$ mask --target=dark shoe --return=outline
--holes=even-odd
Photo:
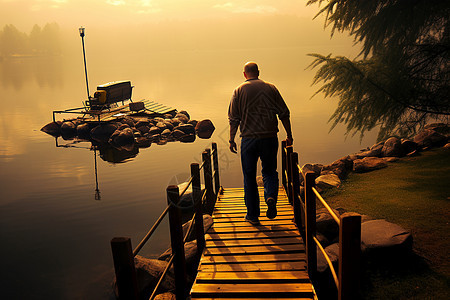
[[[246,214],[245,218],[245,222],[246,221],[253,225],[260,225],[260,222],[258,218],[254,219],[250,219]]]
[[[268,207],[266,214],[267,218],[272,219],[274,219],[277,215],[276,203],[275,199],[271,198],[268,198],[266,202]]]

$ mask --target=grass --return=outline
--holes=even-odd
[[[393,223],[398,224],[411,232],[414,239],[414,253],[410,256],[390,259],[386,257],[380,260],[367,261],[365,266],[366,274],[363,284],[363,295],[365,299],[450,299],[450,265],[449,261],[450,237],[449,231],[450,213],[450,151],[441,148],[423,152],[420,156],[400,159],[397,163],[390,163],[388,168],[362,174],[352,173],[343,183],[340,188],[328,191],[322,195],[333,208],[342,208],[346,210],[368,215],[377,219],[385,219]]]

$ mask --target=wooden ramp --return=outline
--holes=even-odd
[[[243,197],[243,188],[225,189],[217,201],[213,215],[214,223],[205,236],[206,244],[200,263],[197,277],[191,291],[191,299],[225,299],[229,298],[248,299],[316,299],[315,293],[306,270],[306,257],[304,243],[293,221],[293,212],[283,188],[280,187],[277,207],[278,215],[275,219],[271,220],[265,217],[266,206],[263,196],[263,189],[260,189],[261,210],[260,225],[254,226],[244,220],[246,210]]]

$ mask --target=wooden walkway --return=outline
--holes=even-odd
[[[206,246],[201,259],[196,280],[191,290],[191,299],[224,299],[228,298],[251,299],[263,298],[268,299],[317,299],[306,270],[306,257],[304,243],[293,221],[293,214],[292,207],[288,202],[284,189],[280,187],[277,207],[279,216],[272,220],[265,217],[267,206],[264,202],[263,189],[260,189],[261,209],[260,226],[254,226],[244,220],[246,209],[244,203],[242,188],[225,189],[217,201],[213,215],[214,223],[205,236]]]

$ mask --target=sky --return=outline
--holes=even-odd
[[[23,31],[27,31],[35,24],[44,24],[48,22],[57,22],[61,27],[88,26],[106,26],[104,27],[135,25],[166,21],[180,21],[242,17],[260,15],[260,16],[281,15],[304,17],[311,20],[317,11],[317,7],[306,7],[306,0],[249,0],[245,1],[227,0],[0,0],[0,25],[13,24]]]

